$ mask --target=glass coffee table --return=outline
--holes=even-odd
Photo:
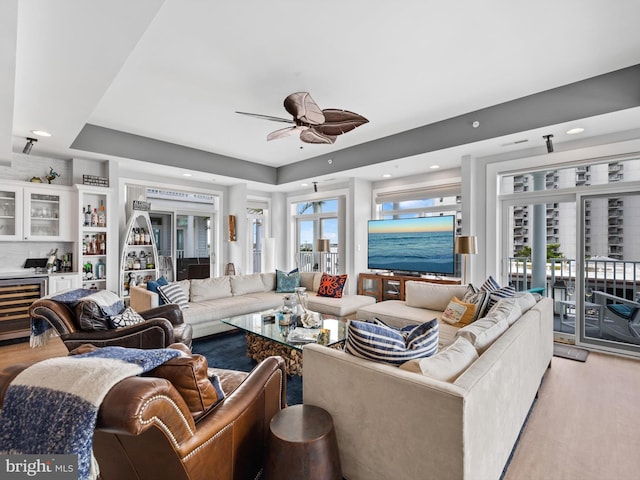
[[[304,346],[310,343],[316,343],[321,329],[328,330],[328,340],[322,343],[331,348],[342,348],[346,337],[347,322],[328,315],[321,314],[321,325],[316,328],[307,329],[300,326],[281,325],[278,319],[277,312],[269,311],[230,317],[220,320],[224,323],[242,330],[246,332],[247,356],[259,362],[270,356],[278,355],[284,358],[288,375],[302,375],[302,355]]]

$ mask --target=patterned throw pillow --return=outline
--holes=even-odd
[[[296,288],[300,286],[300,275],[297,268],[287,273],[287,272],[276,270],[276,293],[294,293]]]
[[[318,296],[338,298],[342,298],[342,293],[347,280],[348,275],[338,275],[334,276],[323,273],[321,278],[320,285],[317,291]]]
[[[483,316],[487,311],[487,307],[489,299],[489,293],[484,291],[476,291],[473,289],[468,291],[465,295],[462,300],[463,303],[472,303],[476,305],[476,309],[473,317],[470,323],[472,323]]]
[[[489,292],[489,297],[486,308],[479,316],[483,316],[502,298],[512,298],[515,294],[515,287],[509,286],[501,287],[497,281],[491,276],[489,276],[480,288],[481,291]]]
[[[475,318],[477,307],[476,303],[466,303],[454,296],[449,303],[442,316],[442,320],[443,320],[450,324],[462,326],[472,323]]]
[[[379,321],[370,322],[354,321],[349,321],[345,351],[355,356],[366,359],[390,364],[395,366],[400,365],[408,360],[430,356],[436,353],[438,349],[439,328],[437,318],[419,325],[407,327],[401,330],[394,329]]]
[[[146,320],[131,307],[127,307],[121,314],[115,315],[110,318],[111,328],[115,329],[124,327],[144,322]]]
[[[159,286],[158,289],[159,296],[163,299],[165,303],[170,304],[178,304],[181,309],[189,308],[188,300],[182,288],[178,282],[172,282],[167,285]]]

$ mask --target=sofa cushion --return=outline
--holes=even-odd
[[[230,281],[231,291],[234,296],[260,292],[264,292],[264,285],[261,274],[257,273],[258,274],[241,275],[231,276]]]
[[[320,285],[317,292],[318,296],[338,298],[342,298],[342,293],[348,277],[346,274],[342,275],[331,275],[323,273],[321,278]]]
[[[420,325],[407,327],[401,330],[394,329],[379,321],[374,323],[355,321],[349,321],[345,351],[355,356],[392,365],[399,365],[411,359],[424,357],[436,354],[438,347],[438,320],[434,319]]]
[[[521,317],[523,312],[519,304],[515,298],[503,298],[496,303],[487,314],[490,318],[499,312],[501,316],[505,318],[510,327],[517,319]]]
[[[307,291],[312,291],[317,292],[319,285],[319,280],[322,276],[322,274],[318,272],[300,272],[300,286],[305,287]]]
[[[466,303],[454,296],[449,303],[441,318],[449,324],[461,326],[467,325],[473,322],[476,318],[477,305],[474,303]]]
[[[461,299],[467,291],[467,286],[439,284],[427,282],[415,281],[407,281],[405,284],[405,300],[408,306],[428,309],[443,312],[454,295]]]
[[[263,283],[264,285],[264,289],[263,291],[267,292],[276,290],[276,276],[275,272],[271,272],[269,273],[263,273],[261,274]]]
[[[497,290],[501,288],[500,284],[490,275],[485,281],[480,288],[480,290],[489,292]]]
[[[211,300],[228,297],[232,296],[230,281],[229,276],[223,276],[219,277],[202,279],[191,279],[191,302],[199,302],[207,300]]]
[[[529,292],[516,292],[514,297],[520,306],[522,313],[524,313],[534,306],[537,302],[537,301],[533,294]]]
[[[188,299],[181,285],[177,282],[172,282],[167,285],[163,285],[158,287],[159,296],[163,299],[165,303],[170,304],[175,304],[179,305],[181,309],[189,308],[189,304]]]
[[[344,295],[340,298],[326,297],[322,297],[313,292],[307,294],[308,309],[330,315],[334,315],[338,317],[345,317],[354,314],[361,308],[375,304],[375,298],[362,295]],[[420,322],[412,322],[415,324]]]
[[[459,337],[450,345],[432,356],[420,359],[411,360],[401,365],[401,369],[422,374],[436,379],[448,382],[453,382],[462,373],[478,358],[478,354],[474,346],[465,337]]]
[[[276,293],[291,293],[295,292],[295,288],[300,287],[300,275],[297,268],[289,272],[285,272],[280,270],[276,270]]]
[[[132,308],[129,306],[121,313],[110,317],[110,327],[115,329],[137,324],[145,321],[145,319]]]
[[[484,352],[487,348],[509,328],[506,316],[503,311],[498,311],[487,317],[480,319],[473,323],[462,328],[457,332],[456,337],[462,337],[467,339],[476,349],[480,353]]]

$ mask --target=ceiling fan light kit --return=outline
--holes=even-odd
[[[308,92],[297,92],[286,97],[284,101],[284,108],[293,116],[292,120],[282,118],[244,112],[236,112],[238,113],[268,120],[295,124],[293,126],[274,131],[267,136],[268,141],[282,138],[298,133],[301,141],[305,143],[318,144],[331,144],[335,143],[337,136],[350,131],[368,122],[366,118],[356,113],[339,109],[320,109]]]

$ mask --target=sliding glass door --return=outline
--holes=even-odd
[[[579,202],[581,223],[580,227],[583,264],[579,266],[581,282],[578,289],[581,293],[577,298],[581,315],[576,343],[627,353],[640,354],[640,240],[640,194],[635,191],[618,190],[594,195],[582,195]]]

